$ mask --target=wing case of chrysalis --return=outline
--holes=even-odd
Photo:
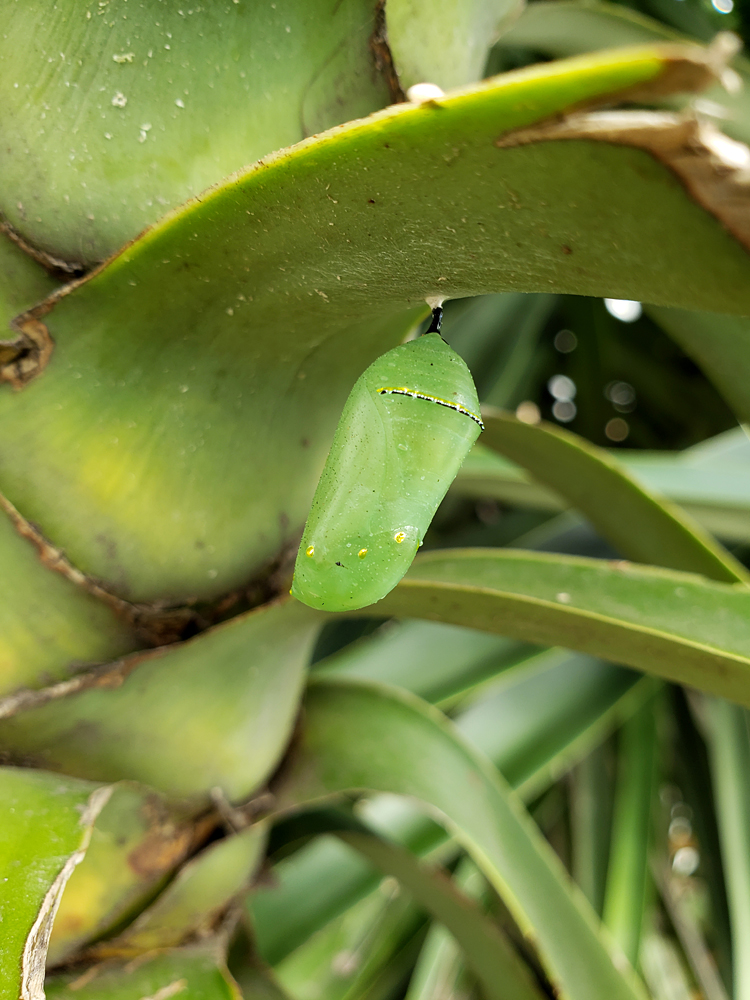
[[[297,557],[291,594],[313,608],[334,612],[354,610],[373,604],[390,592],[409,568],[440,502],[482,429],[475,386],[465,362],[435,333],[430,333],[392,350],[375,361],[357,381],[345,405],[313,502]]]

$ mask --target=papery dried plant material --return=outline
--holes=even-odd
[[[637,111],[605,111],[572,115],[560,121],[551,121],[505,134],[495,141],[499,149],[552,141],[593,141],[629,146],[648,152],[675,173],[695,201],[714,216],[746,248],[750,251],[750,149],[745,145],[724,135],[711,123],[692,117],[685,117],[665,112]]]

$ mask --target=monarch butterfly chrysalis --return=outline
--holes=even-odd
[[[312,504],[297,557],[291,594],[309,606],[329,611],[355,610],[379,601],[400,581],[412,562],[438,506],[482,428],[476,389],[466,364],[443,340],[439,333],[442,310],[437,307],[428,333],[381,356],[359,377],[345,405]]]

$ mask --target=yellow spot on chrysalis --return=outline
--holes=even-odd
[[[313,556],[315,549],[314,545],[311,545],[307,547],[306,552],[306,556],[311,557]]]
[[[368,552],[367,548],[363,548],[358,552],[358,556],[360,559],[364,559]]]
[[[402,531],[398,531],[394,536],[395,541],[400,544],[405,540],[406,534]]]

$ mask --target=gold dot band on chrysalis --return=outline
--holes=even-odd
[[[482,430],[485,428],[480,416],[479,416],[460,404],[404,387],[382,387],[377,390],[378,394],[398,394],[420,399],[443,406],[469,417],[479,425]]]

